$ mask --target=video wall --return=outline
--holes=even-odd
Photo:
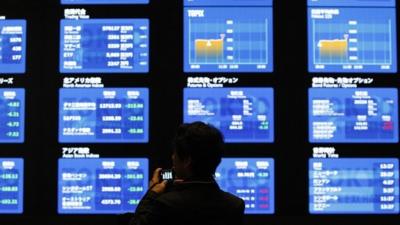
[[[400,221],[399,134],[399,96],[400,78],[398,70],[397,0],[280,0],[194,0],[172,1],[142,0],[51,0],[41,1],[16,0],[0,3],[0,223],[8,225],[38,223],[47,225],[122,224],[133,213],[149,187],[149,180],[155,168],[171,168],[172,139],[179,124],[202,121],[222,130],[226,144],[226,150],[214,178],[222,189],[245,200],[245,225],[292,224],[293,219],[312,225],[323,224],[343,225],[376,223],[394,225]]]

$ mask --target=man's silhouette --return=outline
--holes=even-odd
[[[169,184],[167,181],[161,181],[160,176],[161,168],[156,169],[150,184],[150,188],[137,207],[134,217],[130,222],[130,225],[238,225],[243,223],[244,205],[244,201],[237,197],[221,190],[214,179],[215,170],[221,161],[222,153],[224,146],[223,137],[220,131],[213,127],[201,122],[197,122],[190,124],[184,124],[179,127],[173,143],[172,163],[175,174],[175,181]]]

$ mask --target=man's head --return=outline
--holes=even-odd
[[[224,143],[223,136],[219,130],[214,127],[201,122],[196,122],[189,124],[183,124],[179,126],[178,130],[173,142],[173,153],[172,158],[174,170],[178,178],[182,179],[193,178],[211,178],[214,174],[217,167],[221,161],[222,154],[224,147]]]

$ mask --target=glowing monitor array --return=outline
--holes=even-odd
[[[0,214],[21,214],[23,211],[23,193],[24,171],[24,164],[23,159],[17,158],[0,158]]]
[[[148,142],[149,104],[149,94],[147,88],[126,88],[84,89],[80,88],[66,89],[60,89],[59,122],[59,141],[63,143],[143,143]]]
[[[184,7],[183,26],[183,69],[185,73],[261,73],[273,73],[273,0],[183,0]],[[395,0],[308,0],[308,69],[312,73],[397,73],[397,21]],[[58,139],[61,144],[100,143],[149,143],[149,89],[141,87],[120,87],[116,88],[60,88],[59,93]],[[345,158],[325,159],[314,158],[309,160],[309,213],[314,214],[399,214],[399,160],[394,158]],[[64,19],[60,20],[59,60],[59,73],[64,74],[95,74],[104,75],[149,73],[150,59],[150,19],[117,18],[103,19]],[[399,121],[398,88],[309,88],[308,93],[309,143],[399,143]],[[148,189],[149,171],[149,161],[145,158],[100,158],[92,159],[64,158],[58,160],[58,214],[118,214],[135,211],[137,205]],[[275,139],[275,114],[274,89],[270,87],[227,87],[223,88],[185,88],[183,95],[183,122],[203,121],[221,130],[227,143],[273,143]],[[245,200],[245,214],[275,214],[275,163],[273,158],[223,158],[214,176],[221,189]],[[27,21],[23,20],[0,19],[0,74],[22,74],[26,72]],[[25,138],[25,88],[0,88],[0,143],[23,143]],[[20,158],[0,158],[0,214],[23,214],[24,159]],[[62,5],[104,5],[149,4],[150,0],[60,0]]]
[[[398,91],[394,88],[360,88],[356,89],[352,88],[345,89],[323,88],[311,88],[309,91],[309,140],[313,143],[398,143],[399,139],[398,126]]]
[[[311,159],[309,162],[309,195],[310,200],[309,211],[313,214],[399,214],[399,163],[398,159],[388,158],[343,158],[341,159]]]
[[[274,160],[270,158],[223,158],[221,163],[218,167],[216,173],[216,180],[222,190],[229,192],[241,198],[245,201],[245,214],[273,214],[275,209],[274,197],[275,193],[274,180]]]
[[[396,14],[395,1],[391,0],[382,1],[372,0],[374,1],[355,0],[349,1],[341,0],[337,1],[331,0],[309,0],[308,17],[309,72],[343,72],[390,73],[397,73],[397,53]]]
[[[270,143],[274,141],[274,97],[272,88],[216,88],[212,89],[202,88],[186,88],[184,91],[184,122],[188,123],[196,121],[202,121],[213,125],[221,130],[224,135],[226,142],[259,143]]]
[[[272,1],[237,1],[227,0],[223,1],[199,0],[185,0],[184,15],[184,72],[272,72],[273,68],[273,24]]]
[[[10,89],[0,89],[0,143],[20,143],[24,142],[24,138],[25,102],[25,90],[18,88],[12,88]]]
[[[134,212],[140,200],[144,195],[148,188],[148,159],[140,158],[127,159],[115,158],[105,158],[101,159],[59,159],[58,182],[58,212],[62,214],[118,214],[128,212]]]
[[[13,73],[18,74],[25,73],[26,49],[26,20],[0,20],[0,74],[9,73]]]
[[[149,70],[149,21],[146,19],[96,19],[74,20],[61,20],[60,60],[60,73],[147,73]]]

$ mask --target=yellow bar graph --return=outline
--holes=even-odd
[[[348,53],[348,38],[346,34],[344,39],[321,40],[317,43],[320,51],[320,55],[322,56],[339,57],[346,57]]]
[[[196,39],[195,42],[195,51],[196,57],[222,57],[223,55],[224,43],[224,39]]]

